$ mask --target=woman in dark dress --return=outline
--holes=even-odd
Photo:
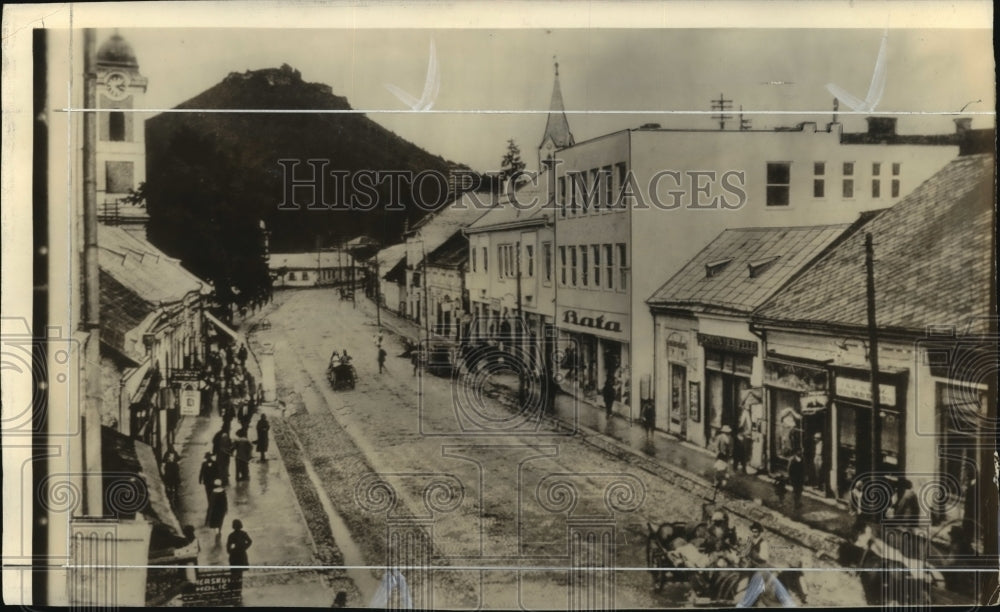
[[[269,433],[270,425],[265,414],[261,414],[261,415],[256,426],[257,432],[257,438],[256,442],[261,462],[267,461],[265,455],[269,446]]]
[[[228,499],[224,488],[221,479],[216,479],[214,487],[210,498],[208,514],[209,514],[209,527],[217,530],[217,536],[221,536],[221,529],[226,515],[228,511]]]
[[[239,519],[235,519],[232,523],[233,530],[228,537],[226,547],[229,557],[229,563],[231,567],[232,577],[238,589],[242,586],[242,574],[249,565],[247,550],[252,544],[252,540],[248,534],[242,530],[243,524]]]

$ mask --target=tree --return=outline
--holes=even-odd
[[[520,185],[526,181],[524,177],[518,175],[525,170],[526,165],[520,156],[520,149],[513,139],[507,140],[507,149],[501,161],[501,177],[504,182],[509,181],[512,177],[517,176],[515,180],[515,187]]]

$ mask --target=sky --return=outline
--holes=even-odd
[[[517,141],[530,170],[534,167],[553,88],[554,57],[558,58],[561,88],[572,131],[577,141],[652,122],[668,127],[712,129],[719,124],[708,116],[684,111],[711,111],[711,100],[724,93],[758,130],[812,119],[822,125],[829,121],[834,97],[825,86],[832,82],[863,99],[868,91],[884,31],[880,27],[868,29],[435,29],[281,29],[147,28],[118,30],[135,49],[141,72],[149,79],[145,108],[168,109],[215,85],[228,74],[288,64],[301,72],[303,80],[327,84],[357,110],[428,151],[483,171],[497,170],[508,138]],[[995,108],[992,33],[989,29],[889,29],[886,59],[886,87],[874,114],[917,113],[900,115],[898,130],[902,133],[951,133],[956,114],[929,115],[925,113],[988,112]],[[393,85],[419,98],[424,88],[432,42],[436,50],[440,87],[429,113],[412,113],[385,85]],[[847,131],[865,130],[864,116],[840,115]],[[991,115],[974,116],[973,127],[991,127],[996,119]],[[114,32],[103,28],[98,33],[98,46]]]

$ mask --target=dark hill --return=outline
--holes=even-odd
[[[298,179],[311,177],[313,169],[305,160],[318,159],[330,161],[325,171],[398,170],[417,172],[430,169],[447,176],[450,170],[468,168],[433,155],[358,113],[328,113],[308,111],[351,111],[347,99],[334,95],[329,85],[303,82],[299,72],[285,65],[280,68],[232,73],[215,86],[179,105],[178,109],[250,110],[255,109],[303,110],[299,113],[163,113],[146,121],[147,175],[145,194],[150,213],[149,238],[167,253],[180,258],[192,271],[207,278],[241,275],[247,250],[256,250],[258,222],[263,219],[271,233],[271,251],[301,251],[334,244],[364,233],[388,244],[398,239],[406,223],[415,224],[427,212],[415,205],[415,197],[431,203],[440,201],[437,182],[424,181],[422,194],[413,194],[408,186],[392,198],[393,210],[385,210],[390,201],[389,180],[377,185],[377,205],[369,210],[310,210],[306,206],[312,198],[307,189],[298,189],[294,198],[302,205],[299,210],[278,210],[284,196],[284,170],[278,159],[302,160],[295,172]],[[327,178],[325,200],[332,204],[355,194],[350,185],[339,195],[332,179]]]

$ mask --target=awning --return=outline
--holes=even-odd
[[[152,448],[143,442],[135,440],[108,427],[102,425],[102,464],[104,479],[106,514],[113,516],[127,514],[140,513],[154,525],[153,541],[183,537],[181,526],[170,505],[159,471],[159,467]],[[139,477],[145,484],[145,490],[140,486],[138,491],[128,484],[130,479]]]
[[[227,325],[210,313],[206,312],[204,314],[205,318],[214,324],[219,330],[228,335],[238,342],[244,342],[243,336],[237,332],[233,330]]]

